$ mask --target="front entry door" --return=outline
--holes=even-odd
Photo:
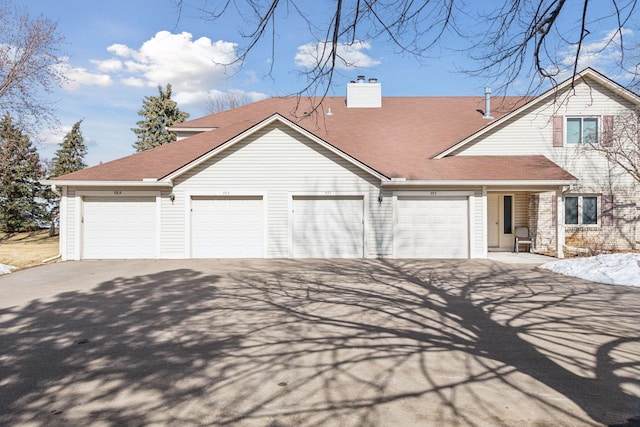
[[[514,201],[514,196],[509,194],[500,194],[490,193],[487,198],[487,230],[488,246],[490,250],[512,250],[514,237],[513,233]]]

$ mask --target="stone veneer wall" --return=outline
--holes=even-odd
[[[639,193],[634,188],[619,188],[613,190],[613,225],[602,225],[602,198],[599,199],[599,210],[600,220],[598,226],[565,226],[565,241],[567,254],[587,254],[591,255],[604,252],[626,251],[640,249],[640,228],[637,202]],[[555,255],[556,251],[555,225],[556,225],[555,192],[529,194],[529,227],[535,242],[535,251],[543,254]],[[574,194],[606,194],[605,191],[582,188]],[[582,251],[570,250],[576,247]]]

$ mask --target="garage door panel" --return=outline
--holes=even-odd
[[[155,197],[85,197],[83,201],[83,259],[122,259],[155,258],[157,233],[156,226],[156,210]]]
[[[263,200],[261,196],[249,197],[242,197],[193,197],[191,207],[191,226],[192,258],[263,258]]]
[[[467,258],[469,249],[468,222],[468,200],[467,196],[453,197],[438,197],[400,196],[398,200],[396,247],[396,256],[400,258]]]
[[[363,245],[364,239],[363,211],[364,205],[362,196],[350,197],[293,197],[293,249],[294,257],[305,258],[344,258],[363,257],[364,253]]]

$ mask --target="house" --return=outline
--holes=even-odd
[[[534,98],[446,97],[382,97],[381,82],[363,77],[348,84],[346,97],[327,97],[320,101],[294,98],[273,98],[173,126],[179,141],[47,181],[62,195],[60,244],[63,260],[113,258],[224,258],[228,257],[303,258],[307,257],[486,258],[489,251],[513,251],[515,227],[527,227],[537,251],[563,257],[566,249],[599,245],[622,251],[635,248],[639,238],[636,183],[626,174],[609,164],[601,155],[584,150],[586,137],[605,144],[613,118],[622,110],[638,107],[640,98],[591,68]]]

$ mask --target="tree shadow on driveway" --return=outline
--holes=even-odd
[[[633,288],[601,285],[534,270],[517,268],[487,261],[307,260],[179,261],[182,268],[105,280],[94,286],[0,310],[0,425],[69,425],[239,425],[278,426],[343,425],[347,426],[428,425],[597,425],[619,423],[640,412],[640,290]]]

